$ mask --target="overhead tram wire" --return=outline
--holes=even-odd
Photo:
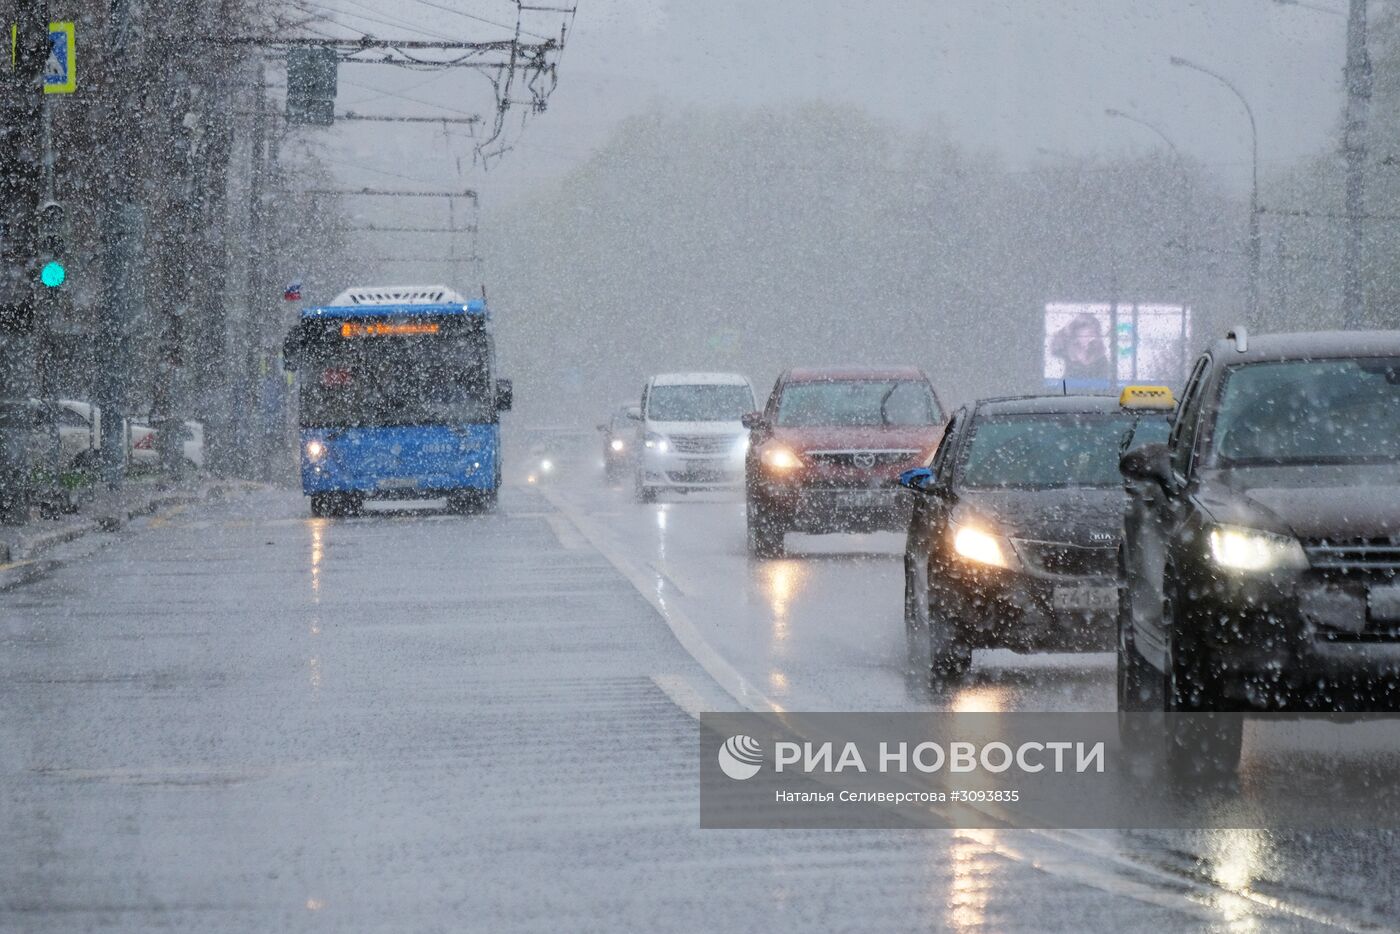
[[[316,7],[327,13],[337,14],[385,26],[404,29],[437,39],[453,40],[459,37],[440,32],[407,21],[369,15],[326,5],[318,0],[301,0],[308,5]],[[348,30],[364,33],[356,27],[337,21],[333,18],[327,20]],[[375,8],[356,3],[356,0],[343,0],[377,13]]]
[[[517,30],[515,27],[456,9],[430,0],[410,0],[431,8],[447,12],[503,29],[508,32],[515,32],[548,42],[550,37],[521,28]]]

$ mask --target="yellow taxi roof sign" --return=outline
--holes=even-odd
[[[1119,402],[1120,406],[1127,408],[1142,409],[1173,409],[1177,403],[1169,386],[1159,385],[1134,385],[1124,387],[1120,395]]]

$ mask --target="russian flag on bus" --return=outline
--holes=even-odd
[[[287,285],[284,291],[284,300],[289,301],[301,301],[302,297],[301,293],[302,289],[302,284],[299,279]]]

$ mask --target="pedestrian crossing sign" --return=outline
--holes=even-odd
[[[75,23],[71,21],[49,23],[50,50],[44,71],[44,94],[66,94],[76,92],[76,58]],[[11,61],[12,67],[17,61],[18,33],[17,25],[11,24]]]

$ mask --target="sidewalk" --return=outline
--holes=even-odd
[[[0,527],[0,591],[15,586],[44,571],[47,565],[40,559],[51,549],[94,532],[115,532],[134,519],[182,505],[220,498],[231,492],[260,488],[259,484],[236,479],[199,478],[176,483],[164,479],[144,479],[130,480],[122,490],[102,492],[83,504],[76,513],[53,519],[37,519],[22,527]]]

